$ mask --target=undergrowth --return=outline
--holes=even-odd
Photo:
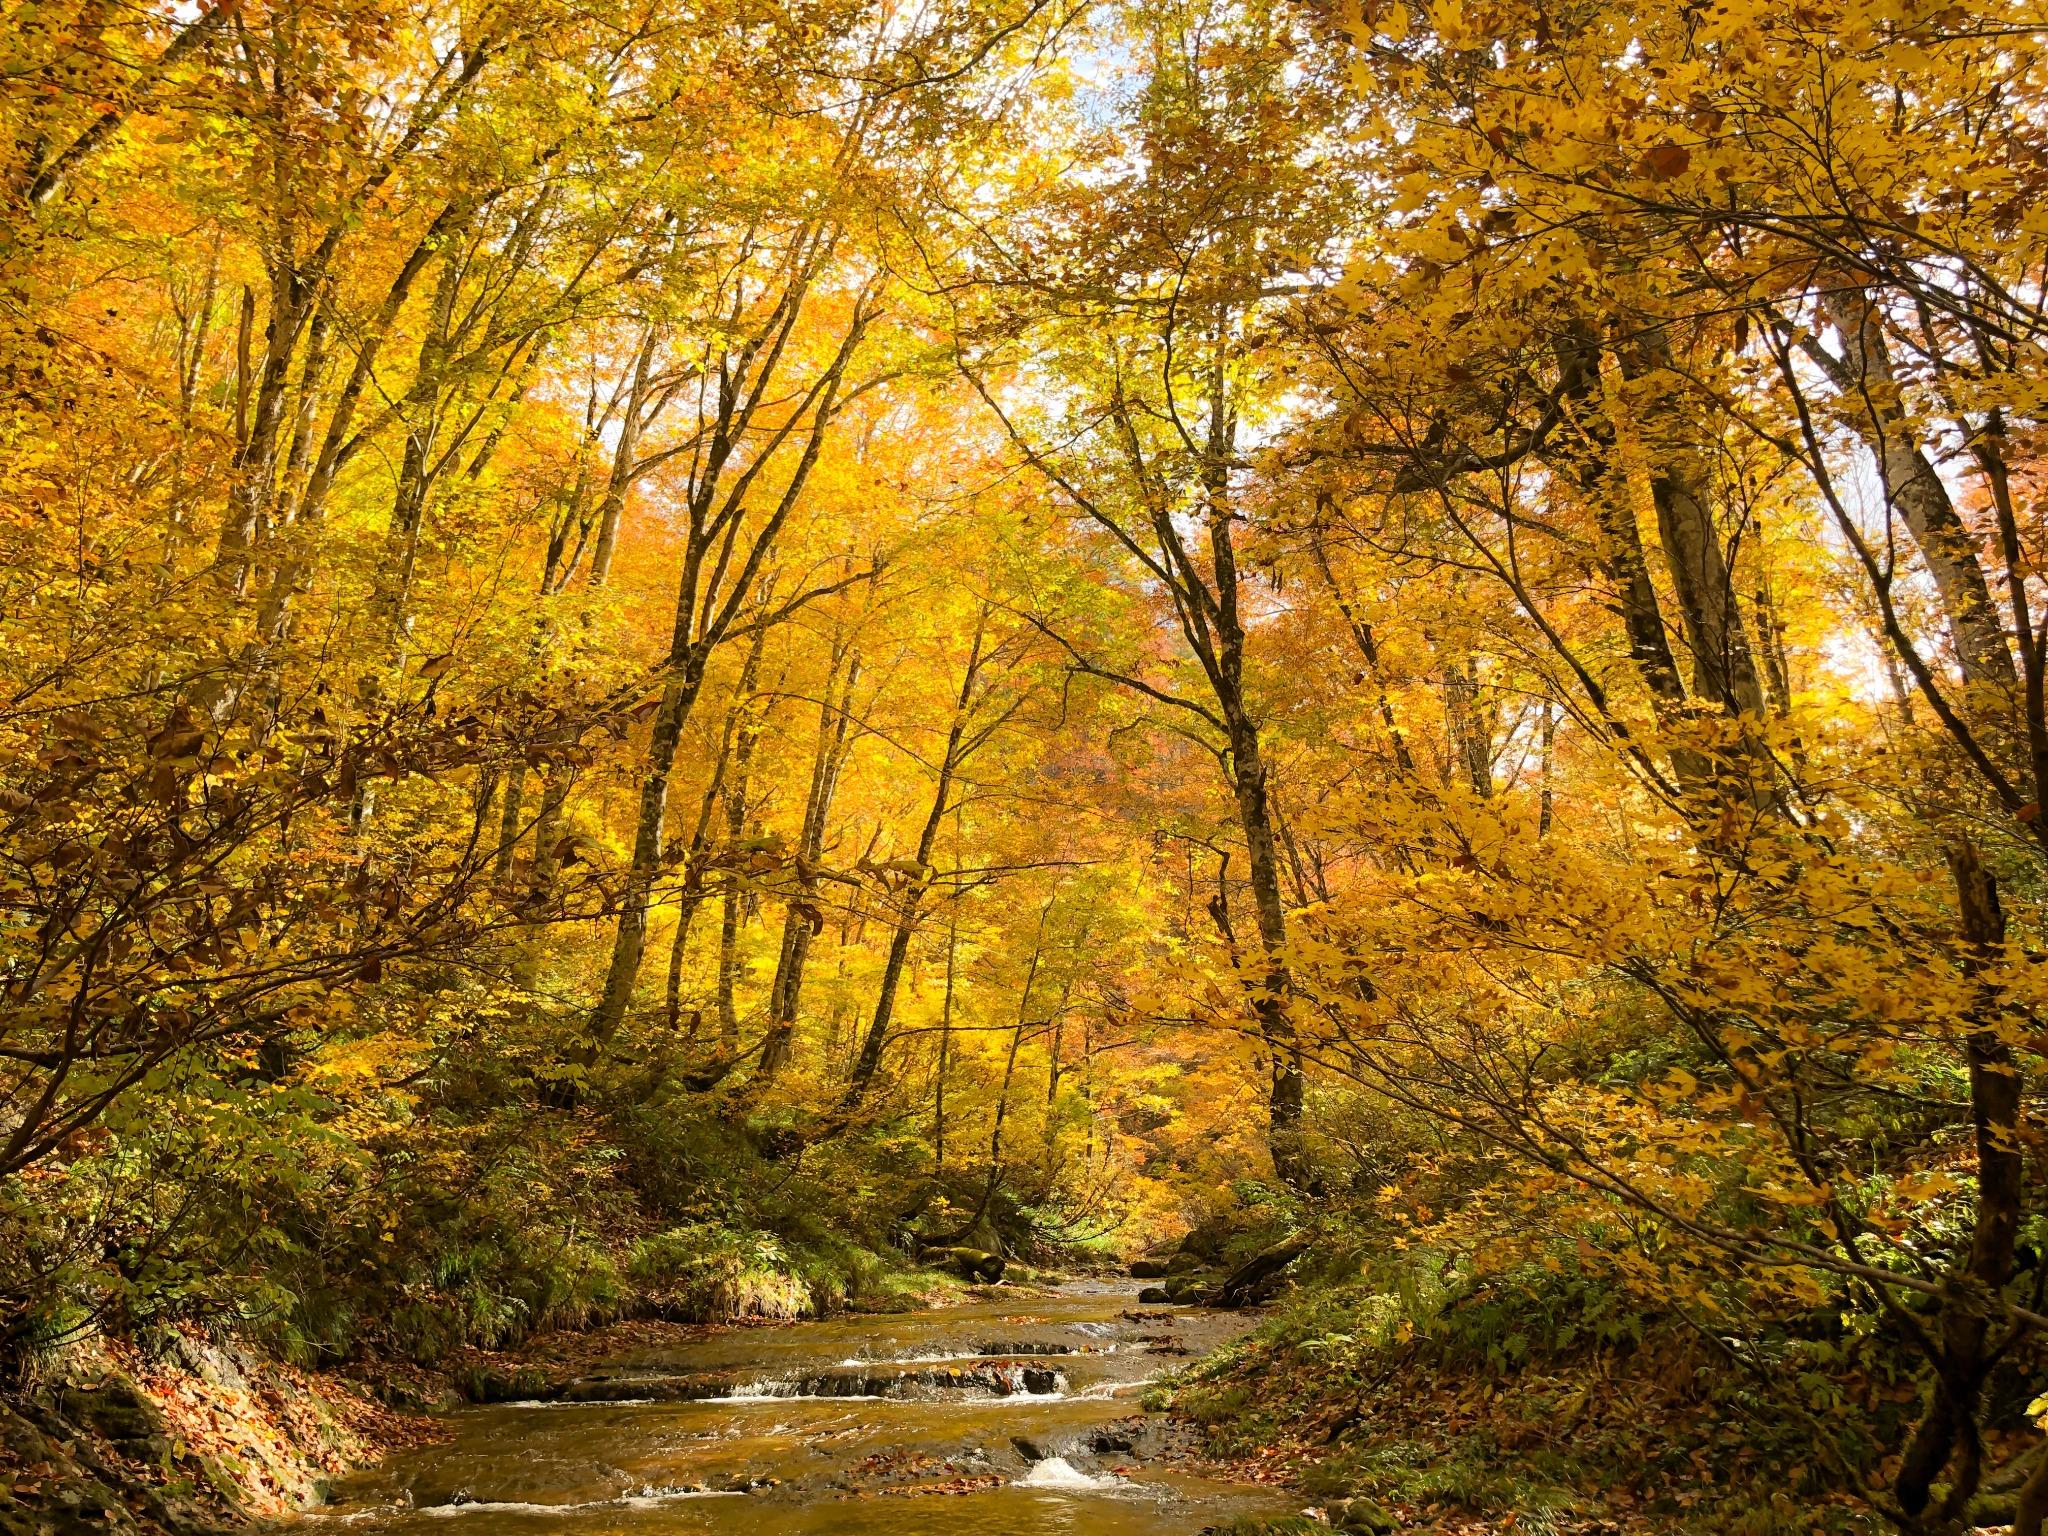
[[[1398,1526],[1497,1521],[1521,1534],[1637,1529],[1701,1536],[1856,1536],[1882,1528],[1863,1494],[1884,1472],[1881,1447],[1895,1444],[1919,1405],[1910,1372],[1881,1330],[1840,1310],[1721,1335],[1591,1273],[1530,1263],[1501,1274],[1473,1275],[1443,1253],[1423,1252],[1310,1283],[1257,1331],[1191,1369],[1152,1401],[1203,1427],[1210,1452],[1225,1458],[1284,1455],[1311,1500],[1388,1511]]]

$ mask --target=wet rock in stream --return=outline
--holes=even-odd
[[[675,1375],[598,1375],[538,1386],[524,1400],[572,1403],[680,1402],[790,1398],[856,1399],[861,1398],[897,1398],[929,1392],[981,1393],[996,1397],[1057,1394],[1065,1389],[1065,1378],[1060,1371],[1022,1359],[960,1365],[896,1369],[851,1367],[765,1380],[734,1373],[698,1373]]]
[[[984,1342],[975,1347],[974,1353],[979,1356],[995,1359],[1004,1359],[1023,1356],[1051,1356],[1078,1353],[1075,1346],[1063,1343],[1024,1340],[1014,1341]]]

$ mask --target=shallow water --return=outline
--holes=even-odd
[[[1004,1295],[999,1289],[968,1305],[927,1312],[723,1331],[684,1346],[620,1358],[593,1372],[573,1390],[609,1401],[512,1403],[454,1413],[450,1441],[402,1453],[338,1487],[334,1505],[300,1523],[300,1531],[345,1521],[350,1535],[489,1536],[717,1533],[721,1536],[894,1536],[1187,1536],[1238,1513],[1280,1513],[1291,1505],[1269,1490],[1214,1482],[1176,1469],[1160,1458],[1161,1425],[1141,1415],[1137,1400],[1148,1381],[1241,1330],[1239,1318],[1175,1308],[1136,1308],[1132,1287],[1077,1283],[1051,1295]]]

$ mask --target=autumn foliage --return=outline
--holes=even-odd
[[[886,1285],[884,1253],[1130,1253],[1209,1222],[1303,1235],[1331,1280],[1410,1273],[1462,1295],[1568,1275],[1660,1326],[1723,1342],[1728,1372],[1825,1337],[1844,1373],[1911,1384],[1909,1410],[1868,1433],[1830,1420],[1805,1483],[1916,1534],[2048,1514],[2037,1414],[2048,1281],[2041,1135],[2048,685],[2041,417],[2048,404],[2042,16],[2022,4],[1833,0],[1798,6],[1441,1],[680,5],[258,0],[178,6],[8,2],[0,19],[0,1342],[15,1356],[203,1314],[306,1358],[445,1350],[664,1304],[795,1312]]]

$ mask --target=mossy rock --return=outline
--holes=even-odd
[[[492,1404],[534,1400],[548,1396],[552,1386],[546,1373],[536,1367],[526,1367],[510,1370],[476,1366],[462,1375],[458,1383],[465,1398],[474,1404]]]
[[[1333,1503],[1326,1512],[1331,1523],[1337,1530],[1359,1536],[1394,1536],[1401,1530],[1401,1521],[1375,1501],[1364,1497],[1355,1497]]]
[[[166,1440],[169,1426],[159,1408],[129,1379],[115,1375],[94,1386],[66,1385],[56,1395],[56,1407],[65,1418],[89,1428],[125,1452],[136,1454],[154,1450]],[[141,1459],[154,1461],[155,1455],[142,1454]]]
[[[962,1279],[977,1283],[994,1284],[1003,1279],[1007,1265],[1000,1255],[977,1248],[959,1246],[927,1250],[923,1257],[927,1261]]]

